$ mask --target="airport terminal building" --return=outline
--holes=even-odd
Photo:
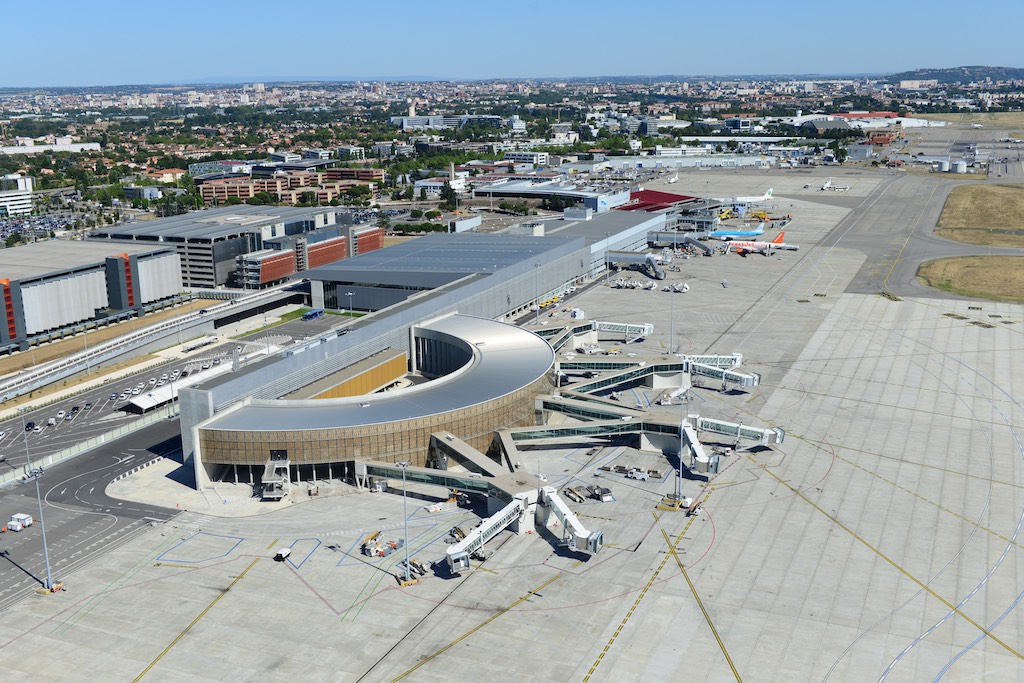
[[[478,450],[486,450],[496,430],[537,424],[536,396],[551,392],[555,354],[544,339],[511,323],[534,314],[534,305],[603,275],[606,253],[619,249],[646,248],[647,232],[664,226],[665,216],[618,211],[598,220],[548,224],[545,236],[477,233],[434,234],[308,271],[312,306],[365,313],[317,336],[290,344],[275,355],[243,365],[237,360],[231,373],[179,392],[184,454],[193,464],[198,486],[217,480],[258,483],[274,460],[287,463],[291,481],[338,477],[352,460],[424,464],[432,433],[449,432]]]

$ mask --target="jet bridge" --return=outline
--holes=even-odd
[[[623,338],[627,340],[626,343],[631,343],[649,335],[654,332],[654,325],[650,323],[644,323],[640,324],[616,322],[597,321],[593,321],[593,330],[600,332],[605,332],[623,335]]]
[[[568,547],[573,550],[595,554],[603,547],[603,533],[597,530],[591,531],[585,528],[576,515],[559,495],[554,487],[544,486],[540,491],[537,509],[537,521],[546,524],[547,519],[542,519],[546,508],[547,516],[554,515],[561,525],[563,537],[562,542]]]
[[[760,377],[759,373],[742,373],[730,370],[698,363],[690,363],[689,368],[691,375],[695,375],[707,377],[720,380],[724,383],[733,383],[743,387],[751,387],[759,385]]]
[[[447,560],[450,569],[453,573],[470,568],[470,558],[482,549],[485,544],[511,525],[525,522],[531,497],[530,493],[521,493],[516,495],[510,503],[469,532],[462,540],[446,549]]]
[[[758,428],[736,423],[709,418],[703,418],[698,415],[688,415],[688,419],[695,425],[697,430],[710,432],[747,440],[755,441],[762,445],[782,444],[785,437],[785,431],[780,427],[766,428]]]

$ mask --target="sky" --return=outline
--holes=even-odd
[[[884,4],[827,2],[822,0],[699,2],[648,0],[643,2],[540,0],[429,3],[406,1],[305,0],[294,3],[264,0],[178,0],[170,4],[119,0],[45,0],[41,2],[4,1],[0,6],[0,52],[6,57],[0,87],[65,86],[303,80],[466,79],[657,75],[848,74],[896,72],[918,68],[975,65],[1024,67],[1018,36],[1024,21],[1024,3],[1019,0],[975,0],[971,2],[908,0]]]

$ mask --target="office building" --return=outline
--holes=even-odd
[[[33,206],[32,194],[33,188],[33,178],[17,174],[9,174],[0,177],[0,217],[24,215],[31,213]]]

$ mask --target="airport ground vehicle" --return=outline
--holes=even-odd
[[[21,531],[33,524],[33,518],[29,515],[22,513],[17,513],[12,515],[10,520],[7,525],[7,529],[10,531]]]
[[[632,479],[641,481],[645,481],[649,480],[649,475],[646,471],[638,469],[632,469],[627,472],[626,477]]]

